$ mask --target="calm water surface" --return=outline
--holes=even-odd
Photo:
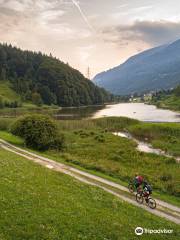
[[[168,110],[163,109],[159,109],[155,106],[153,105],[149,105],[141,103],[120,103],[122,104],[110,105],[106,106],[106,108],[95,113],[93,117],[98,118],[98,117],[107,116],[123,116],[131,118],[134,118],[143,121],[162,122],[180,122],[180,113],[178,113]]]
[[[73,119],[92,118],[96,118],[114,116],[122,116],[137,119],[142,121],[159,122],[180,122],[180,113],[175,112],[168,110],[155,108],[157,107],[153,105],[148,105],[141,103],[121,103],[117,104],[104,106],[89,107],[79,108],[70,108],[72,109],[67,108],[62,110],[57,113],[56,118],[59,119]]]

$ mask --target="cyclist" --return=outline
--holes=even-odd
[[[143,191],[144,197],[146,201],[147,203],[148,201],[149,196],[152,194],[152,188],[150,184],[148,182],[144,181],[143,184]]]
[[[143,183],[143,177],[137,174],[136,173],[134,180],[133,179],[134,185],[136,188],[137,192],[140,191],[141,187],[141,186]]]

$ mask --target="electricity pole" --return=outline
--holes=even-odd
[[[88,65],[87,72],[87,77],[90,81],[91,76],[90,67]]]

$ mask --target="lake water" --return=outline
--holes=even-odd
[[[60,111],[56,114],[56,118],[59,119],[73,119],[92,118],[96,118],[114,116],[122,116],[137,119],[142,121],[157,122],[180,122],[180,113],[175,112],[168,110],[162,109],[158,109],[156,106],[152,105],[148,105],[143,103],[121,103],[117,104],[102,106],[91,107],[75,108],[65,108]]]

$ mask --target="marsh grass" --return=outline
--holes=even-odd
[[[151,143],[155,148],[159,148],[175,156],[180,156],[180,124],[178,123],[140,123],[138,124],[129,126],[128,129],[135,137],[141,140],[147,141]]]
[[[139,121],[134,119],[130,119],[125,117],[109,117],[105,118],[93,119],[73,120],[60,120],[58,121],[59,129],[62,130],[70,130],[89,129],[101,129],[109,131],[116,131],[125,129],[129,126],[134,125],[139,123]]]
[[[151,182],[154,190],[159,190],[165,193],[172,194],[176,196],[180,196],[179,186],[180,182],[179,169],[179,164],[173,159],[169,159],[169,158],[152,154],[143,153],[136,150],[136,144],[134,141],[122,138],[115,136],[110,133],[103,133],[100,131],[95,133],[95,135],[91,135],[90,131],[86,130],[86,137],[82,136],[80,132],[79,134],[69,131],[65,131],[67,147],[65,151],[66,155],[65,161],[73,163],[78,165],[87,169],[96,170],[113,177],[118,178],[124,181],[128,182],[137,172],[143,175],[147,180]]]

